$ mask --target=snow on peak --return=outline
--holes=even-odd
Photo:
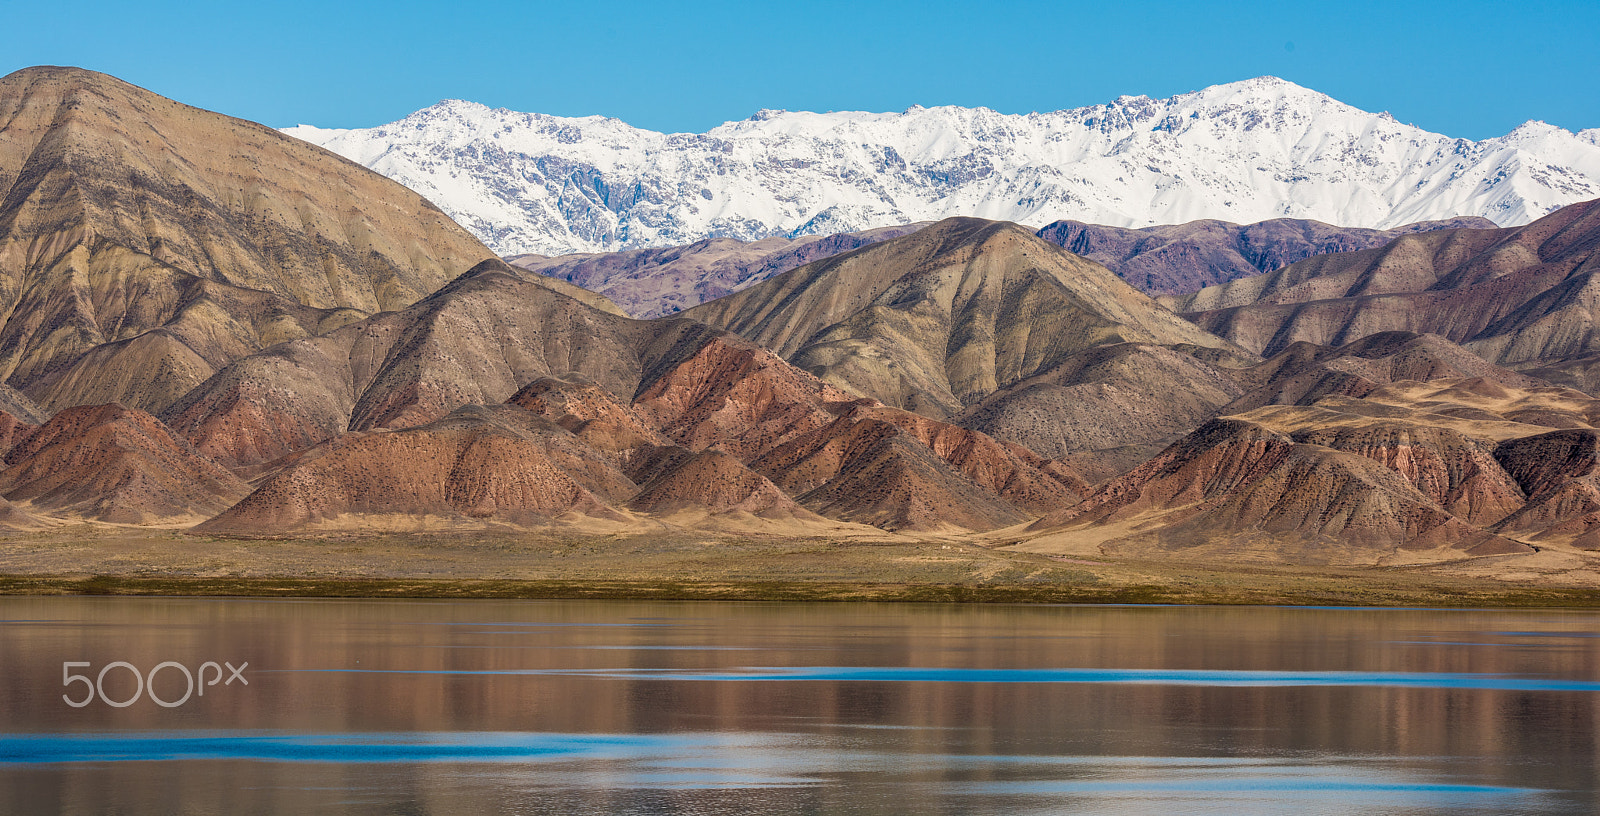
[[[360,130],[327,130],[301,125],[283,132],[338,152],[405,184],[427,197],[503,255],[530,252],[548,255],[689,243],[712,237],[754,238],[846,231],[964,214],[1040,225],[1063,218],[1122,226],[1175,223],[1204,218],[1246,223],[1287,215],[1349,226],[1387,227],[1428,219],[1480,214],[1504,225],[1528,222],[1562,205],[1600,196],[1600,128],[1575,134],[1541,122],[1528,122],[1503,137],[1476,142],[1439,135],[1352,106],[1277,77],[1263,76],[1160,99],[1133,95],[1082,108],[1017,115],[979,108],[913,106],[894,113],[763,110],[703,133],[662,134],[602,116],[574,118],[511,111],[447,99],[388,125]]]
[[[1527,120],[1512,131],[1514,133],[1526,131],[1543,132],[1558,130],[1563,130],[1542,120]]]

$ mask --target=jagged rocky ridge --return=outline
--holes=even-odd
[[[1039,236],[1076,254],[1102,264],[1139,289],[1152,295],[1189,293],[1205,287],[1259,275],[1317,255],[1361,250],[1382,246],[1404,235],[1448,229],[1492,229],[1496,224],[1479,216],[1417,223],[1386,230],[1340,227],[1305,219],[1276,219],[1245,225],[1209,220],[1134,229],[1112,227],[1067,220],[1054,222],[1039,230]]]
[[[386,126],[335,131],[302,125],[285,131],[370,167],[428,197],[503,256],[531,252],[547,255],[671,246],[722,237],[751,241],[772,236],[822,235],[964,215],[1042,226],[1063,218],[1128,228],[1211,219],[1242,223],[1288,217],[1356,227],[1387,228],[1427,220],[1479,215],[1505,226],[1524,224],[1567,204],[1600,195],[1600,149],[1591,130],[1578,134],[1533,121],[1504,136],[1476,142],[1423,131],[1382,113],[1367,113],[1281,79],[1261,77],[1161,99],[1136,96],[1071,110],[1011,116],[983,108],[917,107],[898,113],[764,111],[700,134],[651,132],[603,117],[567,118],[492,109],[471,102],[445,101]]]

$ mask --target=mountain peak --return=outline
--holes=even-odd
[[[1295,217],[1351,227],[1386,228],[1419,221],[1476,215],[1515,225],[1582,198],[1600,182],[1600,147],[1595,134],[1570,140],[1520,140],[1516,146],[1531,159],[1511,164],[1502,141],[1462,141],[1399,123],[1386,114],[1363,111],[1279,77],[1261,76],[1160,99],[1133,95],[1079,109],[1014,115],[981,108],[912,106],[899,113],[762,111],[700,134],[661,134],[598,118],[574,119],[510,113],[453,119],[441,128],[386,127],[340,132],[297,129],[294,134],[359,161],[425,194],[502,255],[529,253],[548,255],[681,245],[714,236],[749,241],[775,236],[847,232],[967,214],[1039,226],[1065,218],[1127,228],[1211,218],[1240,224]],[[1486,189],[1479,181],[1504,175],[1518,181]]]
[[[1237,104],[1288,104],[1309,107],[1320,107],[1331,104],[1354,111],[1358,110],[1317,91],[1275,76],[1262,76],[1254,78],[1209,86],[1198,91],[1173,97],[1173,101],[1184,99],[1197,99],[1209,101],[1226,101]]]
[[[94,84],[112,84],[120,86],[136,87],[112,76],[91,70],[73,66],[60,66],[40,65],[19,69],[0,78],[0,82],[11,83],[29,83],[45,81],[62,82],[85,85]]]
[[[325,150],[260,125],[182,104],[106,75],[77,68],[41,67],[0,78],[0,187],[8,199],[0,245],[36,249],[0,253],[0,280],[10,355],[0,369],[7,382],[47,409],[117,401],[142,410],[159,410],[234,357],[363,313],[405,307],[490,253],[485,247],[411,190]],[[70,339],[50,328],[71,325]]]
[[[1571,132],[1559,127],[1540,120],[1528,120],[1514,128],[1505,138],[1509,140],[1545,136],[1555,134],[1573,135]]]
[[[1236,86],[1256,88],[1277,88],[1291,90],[1309,90],[1293,82],[1273,75],[1262,75],[1256,77],[1231,83]]]

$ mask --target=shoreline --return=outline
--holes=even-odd
[[[294,540],[244,540],[192,535],[180,530],[85,526],[0,538],[0,596],[45,595],[499,599],[545,599],[930,602],[947,603],[1262,605],[1470,608],[1600,608],[1600,553],[1547,550],[1542,553],[1383,565],[1293,564],[1254,559],[1183,558],[1164,553],[1134,556],[1106,553],[1086,542],[1068,542],[1057,552],[1025,552],[957,538],[848,540],[676,531],[650,535],[603,536],[563,530],[346,534]]]
[[[1600,609],[1600,589],[1447,583],[1402,587],[1380,580],[1351,582],[1348,576],[1338,576],[1340,587],[1295,585],[1294,575],[1233,574],[1236,579],[1254,576],[1258,581],[1242,581],[1231,589],[1152,584],[1117,586],[1051,586],[996,584],[907,584],[827,581],[631,580],[260,577],[18,575],[0,573],[0,597],[45,596],[195,597],[462,600],[466,599],[533,600],[679,600],[1005,604],[1084,604],[1352,607],[1377,608]]]

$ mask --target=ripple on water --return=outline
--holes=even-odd
[[[150,731],[119,733],[56,733],[0,736],[0,765],[237,760],[272,762],[390,765],[429,763],[454,767],[477,783],[493,779],[522,789],[780,789],[834,784],[844,778],[897,777],[899,785],[936,785],[946,796],[978,800],[1013,813],[1078,812],[1148,814],[1168,805],[1185,814],[1321,813],[1364,814],[1417,812],[1556,813],[1548,792],[1535,789],[1463,783],[1448,772],[1426,771],[1384,758],[1315,755],[1259,757],[970,755],[873,751],[830,737],[787,733],[613,734],[563,734],[496,732],[416,732],[314,734],[267,731]]]

